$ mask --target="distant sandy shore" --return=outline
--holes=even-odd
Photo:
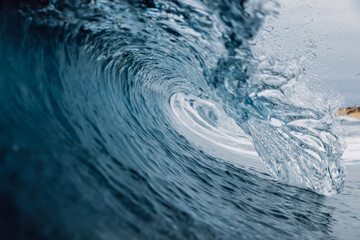
[[[339,109],[339,111],[338,109],[337,116],[344,116],[360,119],[360,107],[347,107],[349,108]]]

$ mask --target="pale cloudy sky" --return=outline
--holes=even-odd
[[[261,35],[265,36],[257,43],[276,51],[276,54],[285,56],[292,58],[315,54],[316,57],[314,61],[306,65],[309,78],[321,83],[324,88],[330,89],[343,96],[347,105],[360,105],[360,0],[279,0],[281,7],[279,16],[276,18],[270,18],[264,28],[269,30]]]

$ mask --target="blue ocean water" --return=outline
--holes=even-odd
[[[338,106],[320,94],[315,94],[297,80],[305,76],[298,61],[286,62],[253,53],[254,39],[266,17],[278,14],[279,4],[275,1],[240,0],[214,1],[157,1],[115,0],[45,1],[1,1],[0,17],[0,235],[0,239],[325,239],[357,239],[360,233],[359,204],[360,184],[357,154],[352,151],[344,152],[349,138],[357,150],[358,122],[335,119],[334,112]],[[344,154],[350,154],[351,160],[344,159]],[[344,137],[344,124],[349,128]]]

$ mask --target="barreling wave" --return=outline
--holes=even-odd
[[[323,102],[313,104],[310,100],[316,96],[296,81],[300,76],[299,66],[289,66],[278,61],[255,57],[251,51],[251,42],[267,15],[276,14],[278,6],[274,1],[101,1],[52,1],[43,5],[22,4],[17,11],[6,15],[10,20],[2,24],[1,34],[5,36],[0,42],[2,68],[7,70],[1,72],[0,99],[3,103],[0,108],[2,130],[5,134],[1,142],[9,159],[20,151],[30,151],[29,159],[39,159],[35,168],[29,166],[30,162],[25,163],[25,170],[30,177],[20,177],[21,186],[38,181],[31,169],[44,169],[47,164],[51,164],[51,174],[43,171],[39,179],[46,179],[56,173],[59,167],[71,177],[60,184],[88,182],[94,186],[76,190],[81,194],[95,198],[98,189],[107,189],[104,199],[115,206],[110,210],[123,213],[126,220],[117,222],[118,226],[127,226],[136,232],[140,231],[132,222],[133,216],[139,216],[154,225],[142,225],[141,231],[148,233],[157,225],[153,218],[160,219],[169,231],[178,232],[167,222],[191,222],[192,217],[184,213],[177,219],[172,219],[168,212],[180,213],[185,208],[181,203],[188,200],[203,214],[208,214],[202,198],[190,196],[198,191],[196,186],[213,196],[213,179],[221,179],[221,163],[189,143],[190,136],[180,129],[188,129],[217,144],[220,148],[255,155],[246,135],[250,136],[257,153],[264,162],[272,176],[283,183],[303,187],[324,195],[341,192],[344,181],[344,170],[340,158],[343,151],[339,139],[332,129],[334,124],[332,110]],[[2,175],[9,177],[17,168],[7,161],[4,168],[10,173]],[[224,223],[211,220],[220,230]],[[168,188],[166,184],[175,184],[174,189]],[[42,185],[44,192],[53,191]],[[107,184],[99,183],[96,178],[100,178]],[[18,201],[29,201],[25,196]],[[76,164],[81,161],[87,168]],[[51,163],[49,158],[58,160]]]

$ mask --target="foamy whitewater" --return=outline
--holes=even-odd
[[[303,80],[306,76],[303,62],[310,61],[308,55],[287,60],[272,55],[261,44],[266,34],[259,36],[266,18],[281,15],[277,1],[242,0],[212,1],[155,1],[82,0],[78,1],[5,1],[0,4],[0,178],[0,239],[326,239],[356,239],[360,234],[360,179],[357,173],[360,169],[360,121],[336,118],[335,113],[340,103],[312,90]]]

